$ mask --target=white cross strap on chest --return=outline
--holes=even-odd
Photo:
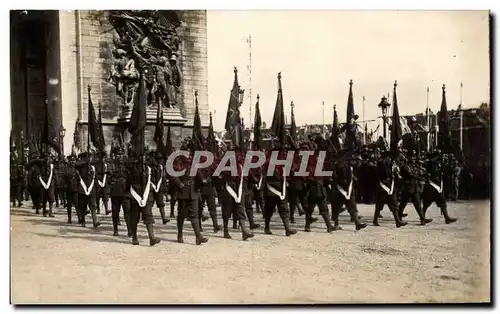
[[[237,204],[240,204],[243,193],[242,189],[243,187],[243,176],[241,173],[241,176],[238,189],[238,194],[236,194],[234,190],[226,183],[226,187],[225,185],[227,191],[233,198]]]
[[[92,190],[94,186],[95,178],[95,167],[91,165],[91,170],[92,168],[93,173],[92,177],[91,182],[88,188],[87,187],[81,176],[79,172],[78,173],[80,180],[80,184],[82,187],[84,191],[85,195],[87,195],[88,196]]]
[[[349,200],[352,192],[353,180],[351,180],[348,189],[348,191],[346,191],[338,184],[337,183],[337,188],[341,194],[345,197],[346,200]]]
[[[261,175],[257,185],[256,184],[256,189],[259,190],[260,190],[262,186],[263,176]]]
[[[160,188],[162,183],[163,173],[163,168],[161,164],[160,167],[161,170],[160,173],[160,178],[157,184],[151,183],[151,185],[153,188],[153,189],[156,193],[158,192]]]
[[[142,199],[140,195],[139,196],[132,186],[130,186],[130,192],[134,199],[136,200],[140,207],[145,207],[147,203],[151,185],[151,169],[148,165],[148,177],[145,189],[144,188],[144,193],[142,197]]]
[[[379,184],[386,193],[390,196],[393,194],[394,190],[394,180],[391,180],[391,186],[390,188],[385,185],[381,180],[379,183]]]
[[[443,189],[443,181],[441,180],[440,186],[439,186],[430,180],[429,181],[430,185],[439,193],[441,193]]]
[[[103,181],[100,181],[98,178],[97,180],[100,187],[103,188],[105,186],[107,177],[107,165],[105,162],[104,167],[104,172]]]
[[[47,190],[50,187],[53,174],[53,170],[54,166],[53,164],[50,164],[50,173],[47,182],[46,182],[43,180],[41,175],[40,174],[39,180],[44,188],[45,189]]]
[[[283,174],[283,188],[282,186],[283,191],[281,192],[278,191],[273,187],[271,185],[267,184],[267,188],[270,189],[268,190],[280,198],[280,200],[284,200],[286,195],[286,176],[287,175]]]

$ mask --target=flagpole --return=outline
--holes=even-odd
[[[324,101],[322,101],[322,123],[323,127],[325,123],[324,116]]]
[[[365,112],[365,96],[363,96],[362,100],[363,108],[362,106],[363,112],[363,119],[365,122],[365,130],[367,127]],[[367,136],[366,132],[365,131],[364,138],[364,143],[366,146]]]
[[[90,110],[88,110],[88,112],[87,117],[88,115],[87,122],[87,152],[91,153],[90,152],[90,117]],[[88,101],[90,105],[91,86],[89,83],[88,88]]]
[[[429,87],[427,87],[426,93],[427,91],[426,98],[426,111],[427,129],[427,151],[430,151],[430,132],[431,132],[430,127],[430,123],[429,104]]]

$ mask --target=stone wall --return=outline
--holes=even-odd
[[[114,47],[113,39],[115,31],[108,21],[105,12],[98,11],[80,10],[82,11],[60,11],[59,15],[60,37],[61,72],[62,82],[63,122],[66,129],[65,146],[65,152],[69,153],[72,145],[75,122],[78,116],[83,124],[81,138],[85,146],[87,141],[86,130],[88,99],[87,85],[91,86],[91,97],[96,110],[101,106],[106,142],[110,144],[112,136],[117,136],[124,126],[118,126],[118,118],[121,112],[122,99],[116,95],[115,88],[110,82],[109,77],[113,63],[112,54]],[[198,90],[198,95],[200,115],[203,126],[207,127],[209,122],[208,99],[207,63],[207,28],[206,11],[181,11],[180,15],[182,23],[179,33],[182,42],[180,50],[179,63],[183,76],[181,112],[188,121],[183,127],[172,128],[172,135],[178,137],[173,139],[175,143],[180,143],[180,137],[190,136],[193,123],[194,111],[194,91]],[[148,141],[152,140],[152,131],[155,126],[148,125],[145,136]],[[165,126],[165,137],[167,131]]]

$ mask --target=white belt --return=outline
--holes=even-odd
[[[351,195],[352,191],[353,180],[351,180],[349,185],[347,193],[338,183],[336,186],[340,193],[344,196],[346,200],[349,200]]]
[[[439,186],[430,180],[429,181],[430,185],[439,193],[441,193],[443,189],[443,181],[441,180],[440,186]]]
[[[389,196],[393,194],[394,188],[394,180],[392,180],[391,183],[391,188],[389,189],[385,184],[380,181],[379,183],[380,185],[386,192]]]
[[[41,174],[39,178],[39,179],[42,185],[46,190],[49,189],[51,182],[53,174],[53,170],[54,166],[53,164],[50,164],[50,173],[48,179],[48,181],[46,182],[42,179]]]
[[[234,190],[226,183],[225,187],[226,187],[227,192],[231,195],[237,204],[239,204],[241,203],[243,183],[243,175],[241,175],[241,177],[238,189],[238,194],[236,194]]]
[[[107,177],[107,164],[104,164],[104,172],[103,181],[99,181],[97,178],[98,183],[101,188],[105,186]]]
[[[160,188],[162,183],[163,169],[162,165],[160,165],[161,170],[160,173],[161,176],[157,184],[151,183],[152,186],[154,191],[157,193],[158,192]]]
[[[286,176],[284,173],[283,178],[283,191],[282,193],[278,191],[273,187],[271,185],[267,184],[267,188],[270,189],[268,190],[280,198],[280,200],[284,200],[286,195]]]
[[[79,172],[78,174],[80,178],[80,183],[84,191],[85,195],[89,195],[93,188],[95,180],[95,170],[94,166],[91,165],[92,171],[93,169],[93,174],[90,185],[87,189],[87,187],[80,174]]]
[[[134,187],[130,186],[130,192],[139,205],[141,207],[145,207],[147,203],[150,190],[151,182],[150,178],[151,174],[151,169],[148,165],[148,178],[142,199],[140,195],[136,194],[138,193],[132,188]]]

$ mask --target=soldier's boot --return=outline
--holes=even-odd
[[[53,204],[49,204],[49,208],[48,215],[50,217],[55,217],[53,213]]]
[[[233,229],[238,229],[239,225],[238,227],[238,220],[233,217]]]
[[[229,232],[229,226],[228,228],[229,222],[229,220],[227,219],[223,219],[223,226],[224,238],[229,239],[231,239],[232,238]]]
[[[124,210],[124,213],[123,213],[127,229],[127,235],[128,237],[132,237],[133,236],[132,229],[132,225],[130,221],[130,219],[129,212]],[[120,224],[119,215],[118,214],[117,223],[119,226]]]
[[[178,215],[177,220],[177,230],[178,228],[177,241],[179,243],[184,243],[183,238],[183,233],[184,219],[181,219]]]
[[[407,222],[401,220],[401,218],[399,216],[397,211],[393,211],[393,214],[396,225],[397,228],[407,225]]]
[[[290,223],[295,223],[294,213],[292,212],[290,212]]]
[[[361,222],[360,216],[356,213],[355,215],[352,215],[353,220],[355,224],[356,230],[360,230],[366,228],[368,224]]]
[[[164,224],[165,224],[169,222],[171,220],[166,217],[166,216],[164,207],[160,207],[159,209],[163,225]]]
[[[113,236],[117,236],[119,235],[118,230],[118,223],[117,225],[116,220],[114,220],[113,223]]]
[[[200,219],[196,220],[198,221],[199,229],[200,227],[200,232],[203,232],[202,220]]]
[[[41,214],[40,213],[39,208],[34,205],[33,204],[33,208],[36,210],[35,213],[37,215]]]
[[[250,238],[254,237],[254,234],[246,227],[245,220],[241,219],[239,220],[242,232],[242,240],[245,241]]]
[[[44,204],[43,207],[42,211],[43,217],[47,217],[47,211],[46,204]]]
[[[297,230],[296,230],[292,228],[291,229],[289,217],[284,212],[280,211],[280,213],[279,213],[284,225],[285,231],[285,235],[288,236],[293,235],[297,233]]]
[[[72,215],[71,206],[67,206],[67,214],[68,218],[67,223],[70,224],[72,223]]]
[[[209,218],[206,214],[202,212],[201,218],[201,222],[202,220],[203,222],[209,219]]]
[[[175,205],[171,200],[170,207],[171,209],[170,214],[170,218],[175,218],[174,209]]]
[[[270,221],[271,219],[267,217],[265,217],[265,224],[264,233],[269,235],[273,235],[272,234],[270,227]]]
[[[217,216],[216,212],[211,212],[210,214],[212,221],[213,225],[213,229],[214,233],[218,233],[221,229],[222,228],[218,225]]]
[[[442,215],[445,217],[445,223],[448,224],[452,223],[457,221],[457,218],[454,218],[450,217],[447,209],[447,205],[445,203],[441,208]]]
[[[202,236],[199,219],[198,218],[194,218],[190,220],[196,237],[196,245],[200,245],[203,243],[204,243],[208,242],[208,238]]]
[[[101,223],[99,222],[95,208],[94,210],[91,210],[91,214],[93,223],[93,228],[95,229],[100,226]]]
[[[376,226],[380,226],[378,222],[378,220],[380,217],[380,211],[376,209],[375,210],[373,221],[373,225]]]
[[[355,223],[355,220],[353,216],[351,216],[350,221],[354,223]],[[358,220],[361,220],[362,218],[363,217],[358,214],[357,216]],[[380,218],[384,218],[379,214],[377,217]]]
[[[157,244],[161,242],[161,239],[157,237],[155,237],[154,233],[153,224],[151,223],[147,223],[149,224],[146,224],[147,231],[148,233],[150,246],[155,246],[153,245]]]
[[[251,230],[255,229],[260,227],[260,224],[256,224],[254,221],[253,209],[251,207],[250,209],[246,209],[246,212],[247,216],[250,226],[249,226]]]
[[[81,227],[86,227],[86,217],[83,215],[81,219],[81,224],[80,222]]]
[[[303,216],[304,215],[304,211],[302,207],[302,205],[300,202],[296,204],[296,205],[298,212],[299,216]]]
[[[107,202],[104,202],[105,214],[108,215],[111,213],[111,210],[109,210],[109,207]]]
[[[331,233],[333,231],[333,227],[331,223],[330,217],[328,211],[326,211],[321,214],[321,215],[324,221],[327,228],[327,233]]]
[[[310,214],[306,212],[305,215],[306,215],[305,220],[305,224],[304,231],[307,232],[311,232],[311,228],[312,218]]]
[[[96,209],[97,214],[101,215],[99,214],[101,214],[100,205],[100,200],[97,200]]]

